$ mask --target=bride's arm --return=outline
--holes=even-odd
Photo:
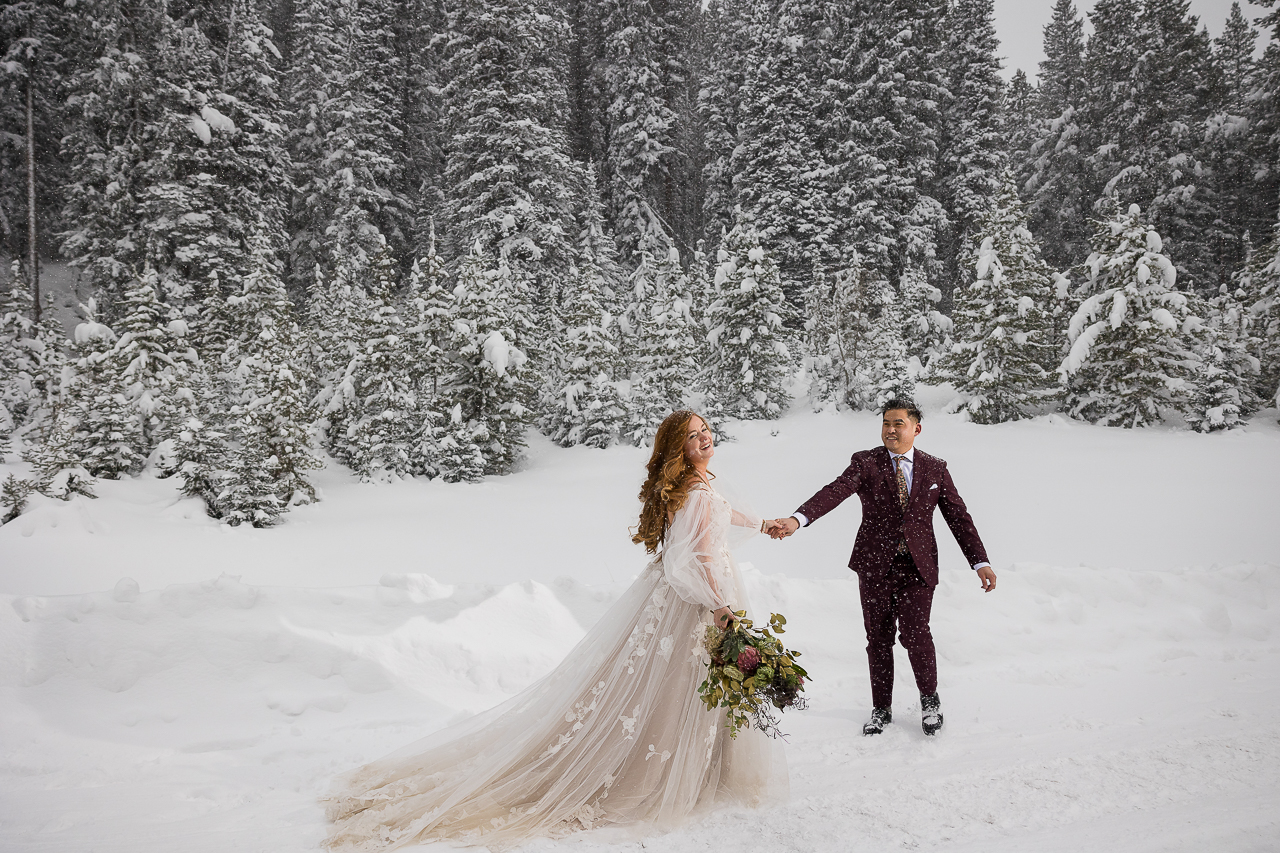
[[[731,523],[734,526],[747,528],[754,532],[762,532],[763,519],[752,511],[746,510],[741,511],[736,508],[732,510]]]
[[[731,612],[730,603],[724,598],[720,582],[722,569],[719,563],[725,540],[723,521],[717,523],[709,493],[697,488],[690,490],[686,503],[674,516],[664,539],[662,563],[665,577],[681,598],[701,605],[716,613],[718,619]]]

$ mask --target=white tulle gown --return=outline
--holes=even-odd
[[[610,825],[631,825],[641,832],[668,829],[718,802],[757,805],[786,798],[786,769],[780,746],[752,729],[730,739],[723,710],[707,711],[696,691],[708,662],[701,642],[713,609],[727,604],[740,611],[749,605],[729,548],[731,538],[746,538],[760,529],[760,517],[734,510],[718,492],[697,486],[674,517],[660,553],[555,671],[506,703],[361,768],[341,779],[325,803],[332,826],[327,846],[337,850],[373,850],[446,838],[501,849],[538,836],[553,836]]]

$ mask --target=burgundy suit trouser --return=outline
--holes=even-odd
[[[923,696],[937,691],[936,653],[929,625],[934,589],[923,581],[909,554],[894,557],[889,572],[872,579],[859,573],[859,590],[868,645],[867,650],[874,707],[891,707],[894,678],[894,656],[893,652],[895,628],[899,631],[901,644],[907,651],[919,691]]]

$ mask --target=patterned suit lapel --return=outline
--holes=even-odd
[[[892,455],[888,449],[882,446],[878,458],[878,466],[884,480],[888,493],[892,498],[891,503],[894,509],[903,515],[903,510],[897,497],[899,493],[895,468]]]
[[[908,510],[912,509],[922,498],[923,493],[928,489],[928,480],[930,473],[929,457],[917,449],[914,454],[912,480],[908,504]]]

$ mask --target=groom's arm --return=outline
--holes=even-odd
[[[803,526],[807,526],[829,512],[859,490],[864,474],[863,466],[856,454],[849,466],[834,480],[825,486],[799,507],[796,513]]]
[[[948,469],[943,465],[939,480],[938,507],[969,565],[977,568],[990,562],[983,544],[965,504],[956,489]]]

